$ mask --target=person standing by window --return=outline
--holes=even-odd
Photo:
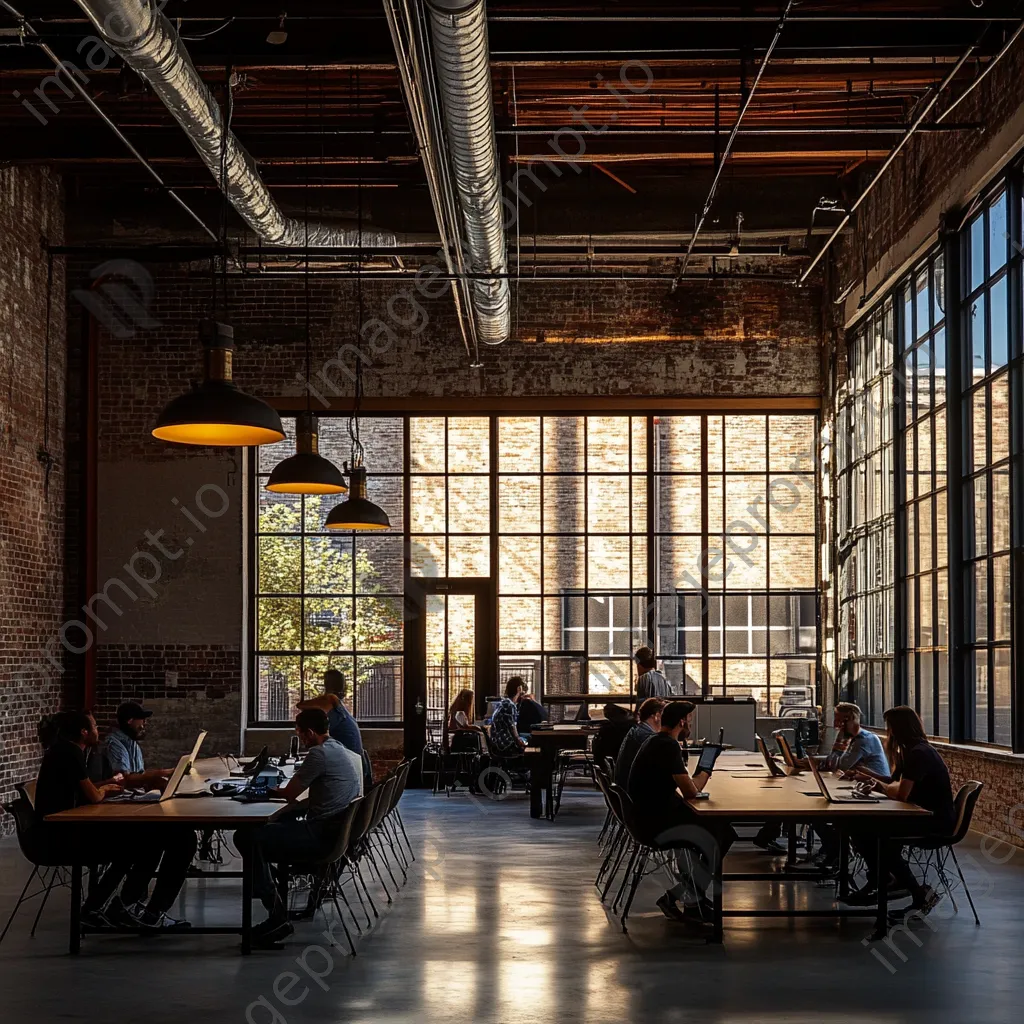
[[[648,646],[642,646],[634,653],[634,660],[637,666],[638,674],[636,689],[636,700],[638,705],[650,698],[655,697],[665,699],[672,697],[674,692],[663,673],[657,669],[657,660],[653,651]]]

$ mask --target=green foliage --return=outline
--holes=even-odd
[[[336,666],[351,680],[352,660],[348,655],[332,658],[326,653],[345,649],[366,652],[402,648],[402,599],[394,597],[352,596],[357,588],[361,595],[380,594],[382,574],[365,548],[358,546],[353,560],[353,537],[350,533],[305,538],[304,553],[301,529],[302,499],[296,498],[269,501],[261,506],[259,516],[258,578],[260,594],[305,594],[305,687],[301,683],[302,625],[303,601],[298,597],[260,597],[258,612],[258,641],[260,650],[291,651],[295,655],[270,657],[270,671],[283,673],[292,694],[317,691],[324,669]],[[320,529],[331,503],[323,496],[305,497],[306,529]],[[373,667],[389,659],[360,653],[359,682],[366,681]]]

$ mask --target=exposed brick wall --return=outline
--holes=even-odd
[[[0,168],[0,798],[9,799],[15,783],[33,775],[38,762],[37,724],[41,714],[55,710],[61,698],[62,674],[52,668],[34,678],[23,675],[28,660],[36,661],[45,642],[55,637],[62,620],[64,552],[64,426],[65,330],[63,306],[64,276],[59,260],[54,263],[50,329],[48,450],[55,460],[48,476],[37,454],[44,442],[47,262],[44,244],[63,242],[63,191],[59,177],[44,169]],[[0,832],[10,831],[7,817],[0,819]]]
[[[942,744],[939,749],[949,769],[954,793],[967,781],[976,780],[984,783],[971,826],[977,831],[1024,849],[1024,759],[1010,759],[972,749],[964,749]]]

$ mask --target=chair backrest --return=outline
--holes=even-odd
[[[390,806],[387,812],[389,814],[397,807],[405,791],[412,761],[406,760],[399,764],[395,770],[396,783],[392,797]]]
[[[26,800],[33,811],[35,807],[35,797],[37,785],[37,780],[33,779],[20,783],[16,784],[16,789]]]
[[[397,776],[391,775],[380,784],[380,793],[372,820],[371,829],[377,828],[385,816],[391,811],[391,803],[393,795],[397,782]]]
[[[27,860],[35,866],[50,866],[50,858],[45,855],[32,840],[31,836],[32,830],[36,822],[35,811],[25,796],[20,796],[12,802],[3,804],[3,809],[14,818],[19,847]]]
[[[339,828],[329,854],[323,859],[328,863],[333,863],[341,859],[347,851],[350,845],[354,822],[364,798],[357,796],[339,816]]]
[[[956,823],[952,837],[953,843],[959,843],[966,835],[970,828],[974,811],[984,785],[981,781],[971,780],[963,784],[958,793],[954,803],[957,814]]]
[[[371,830],[376,810],[382,794],[382,783],[377,783],[364,794],[353,822],[350,840],[350,845],[354,844],[360,840]]]
[[[635,829],[635,817],[632,802],[625,791],[614,782],[609,787],[609,793],[612,800],[612,806],[613,812],[621,823],[630,833],[635,840],[639,842]]]

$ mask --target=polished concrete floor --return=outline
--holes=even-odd
[[[652,877],[639,892],[627,936],[607,916],[591,883],[599,860],[595,840],[604,813],[594,792],[568,793],[557,823],[530,820],[526,803],[517,794],[500,803],[409,792],[402,805],[417,859],[408,882],[371,932],[357,940],[358,957],[345,956],[323,939],[324,919],[301,925],[285,949],[241,958],[233,936],[183,938],[87,937],[79,959],[66,956],[67,893],[52,898],[35,939],[28,938],[32,914],[23,913],[0,949],[0,1021],[119,1021],[147,1024],[182,1021],[333,1024],[431,1022],[699,1021],[714,1024],[744,1020],[815,1024],[844,1021],[914,1022],[1019,1021],[1023,1001],[1024,852],[998,848],[985,853],[973,838],[963,859],[983,922],[977,929],[965,905],[957,916],[946,901],[912,939],[901,935],[893,945],[866,946],[867,922],[732,920],[723,946],[707,946],[691,929],[666,921],[654,907],[661,880]],[[227,880],[188,882],[183,911],[196,923],[224,923],[238,914],[238,882]],[[737,883],[727,903],[827,905],[828,892],[808,884]],[[0,922],[4,921],[26,875],[16,844],[0,843]],[[745,844],[737,845],[736,865],[771,861]]]

